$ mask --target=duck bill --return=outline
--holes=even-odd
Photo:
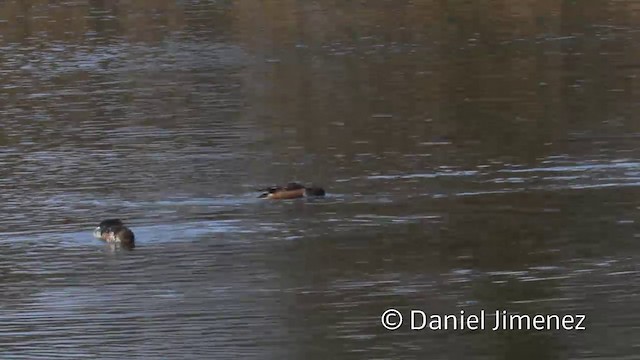
[[[102,238],[101,233],[101,229],[100,227],[96,227],[93,232],[93,236],[96,238],[100,239]]]

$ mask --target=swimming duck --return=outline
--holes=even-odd
[[[258,190],[265,192],[259,196],[259,198],[268,199],[291,199],[305,197],[320,197],[325,195],[325,191],[323,188],[314,186],[308,187],[296,182],[291,182],[284,186],[273,186],[268,188],[260,189]]]
[[[101,239],[109,243],[121,244],[123,246],[133,248],[135,245],[135,237],[133,232],[127,227],[124,224],[120,219],[108,219],[101,222],[95,229],[93,233],[94,237]]]

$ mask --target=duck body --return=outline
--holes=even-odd
[[[103,221],[94,229],[93,233],[94,237],[113,244],[119,244],[126,247],[133,248],[135,245],[135,234],[119,219],[108,219]]]
[[[325,195],[325,191],[323,188],[314,186],[310,187],[306,187],[299,183],[291,182],[284,186],[274,186],[258,190],[263,192],[258,198],[278,200],[285,199],[292,199],[306,197],[319,197]]]

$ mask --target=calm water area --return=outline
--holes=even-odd
[[[599,359],[640,359],[640,4],[635,1],[549,1],[375,0],[369,1],[7,0],[0,7],[0,359]],[[412,308],[431,314],[490,314],[503,310],[515,314],[585,314],[584,330],[411,330],[408,322]],[[325,187],[326,198],[271,201],[258,199],[257,188],[293,180]],[[136,249],[115,248],[93,238],[91,232],[102,219],[114,217],[124,219],[136,233]],[[395,332],[383,328],[380,317],[389,307],[399,310],[406,321]]]

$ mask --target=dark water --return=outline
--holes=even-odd
[[[297,1],[33,1],[0,2],[0,286],[0,359],[110,358],[415,359],[637,359],[640,352],[639,188],[640,184],[640,7],[631,1],[486,2],[442,1],[301,2]],[[438,331],[384,330],[379,317],[388,308],[398,308],[407,318],[412,308],[439,315],[501,310],[523,314],[586,314],[586,330]],[[325,185],[330,195],[322,200],[267,202],[256,199],[255,188],[293,179]],[[111,248],[90,236],[100,219],[117,216],[126,220],[136,232],[138,247],[132,251]]]

